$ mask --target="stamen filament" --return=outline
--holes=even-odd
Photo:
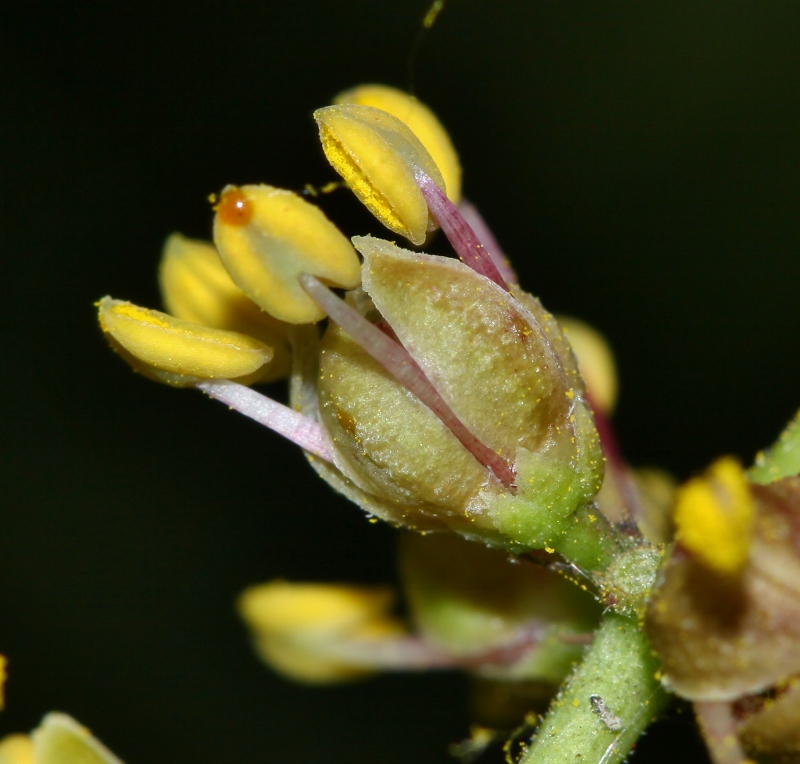
[[[500,274],[507,284],[518,284],[519,280],[510,261],[498,243],[492,231],[474,204],[467,200],[462,198],[457,208],[469,226],[474,232],[485,248]]]
[[[333,461],[330,445],[326,434],[321,425],[315,421],[241,384],[228,380],[210,380],[198,382],[195,386],[206,394],[290,440],[307,451],[329,462]]]
[[[434,216],[462,262],[497,284],[505,290],[510,291],[490,254],[462,214],[433,180],[422,170],[418,168],[415,171],[415,179],[428,205],[429,210]]]
[[[460,420],[440,395],[413,358],[404,347],[368,321],[311,274],[303,274],[298,278],[303,288],[331,318],[340,326],[372,357],[438,416],[468,451],[483,465],[492,470],[499,480],[509,486],[513,485],[515,477],[512,469],[508,463],[477,438]]]

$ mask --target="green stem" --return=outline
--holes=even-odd
[[[553,538],[551,542],[552,547],[568,561],[574,564],[588,574],[599,571],[604,571],[631,546],[630,540],[624,537],[592,503],[580,507],[569,517],[563,520],[559,525],[560,535]]]
[[[644,730],[663,707],[668,697],[658,679],[658,664],[640,624],[636,619],[609,612],[604,617],[593,643],[552,704],[518,764],[574,764],[577,760],[585,764],[612,764],[623,761]]]

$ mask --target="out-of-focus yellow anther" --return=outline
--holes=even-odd
[[[35,764],[34,758],[33,745],[29,736],[22,734],[11,734],[0,740],[0,764]]]
[[[33,761],[37,764],[121,764],[120,760],[91,734],[89,730],[81,725],[68,715],[60,713],[51,713],[44,717],[39,727],[32,732]]]
[[[276,670],[296,680],[314,683],[336,682],[356,678],[369,672],[364,667],[350,663],[342,656],[341,647],[349,643],[367,642],[393,636],[402,631],[401,625],[387,614],[393,599],[390,590],[337,585],[291,583],[279,580],[249,588],[239,597],[238,608],[241,616],[254,635],[256,648],[263,660]]]
[[[721,574],[732,575],[740,573],[747,563],[753,537],[755,506],[742,466],[733,457],[723,457],[715,462],[704,475],[692,479],[678,489],[675,510],[676,538],[700,563]]]
[[[321,320],[325,315],[317,305],[301,288],[297,278],[303,273],[312,273],[328,285],[348,289],[355,288],[360,282],[360,264],[357,254],[348,240],[319,209],[292,192],[265,185],[249,185],[238,188],[230,186],[223,191],[214,221],[214,240],[224,265],[233,280],[251,300],[277,319],[294,324],[311,323]],[[239,219],[235,209],[245,208],[248,213]]]
[[[559,316],[557,320],[564,332],[575,354],[580,373],[584,380],[593,404],[597,405],[603,413],[607,415],[612,413],[616,403],[618,392],[618,380],[614,358],[609,344],[599,332],[584,322],[571,317]]]
[[[423,243],[427,232],[436,228],[436,222],[429,213],[427,205],[415,179],[415,169],[420,168],[444,191],[446,187],[441,172],[420,140],[403,121],[383,110],[351,103],[342,103],[317,110],[314,115],[318,124],[323,151],[332,166],[343,178],[362,203],[388,228],[418,245]]]
[[[98,302],[100,324],[103,330],[130,354],[147,365],[174,374],[205,378],[235,378],[251,374],[271,360],[273,350],[260,341],[239,333],[212,328],[175,318],[159,311],[142,308],[131,303],[106,297]]]
[[[378,84],[368,84],[359,86],[338,94],[334,100],[334,104],[351,103],[377,108],[387,112],[405,123],[419,139],[430,155],[441,172],[446,188],[447,195],[455,205],[460,201],[462,171],[458,156],[449,135],[432,110],[416,98],[398,89]]]
[[[159,270],[159,280],[163,301],[168,313],[177,318],[215,328],[238,332],[256,338],[273,349],[273,360],[262,368],[258,380],[267,382],[286,377],[290,371],[291,357],[288,336],[289,325],[272,317],[251,301],[229,276],[214,246],[207,242],[189,239],[177,233],[171,235],[165,243]]]

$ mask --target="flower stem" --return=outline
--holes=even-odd
[[[633,745],[665,704],[668,696],[658,680],[658,663],[638,620],[609,611],[604,617],[592,644],[554,701],[518,764],[573,764],[577,761],[587,764],[614,764],[626,760]]]

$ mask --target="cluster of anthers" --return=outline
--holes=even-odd
[[[523,762],[620,762],[673,691],[693,702],[715,764],[739,764],[748,751],[799,755],[800,742],[800,419],[748,474],[735,459],[724,458],[678,491],[663,473],[633,471],[622,461],[607,421],[616,395],[613,361],[601,337],[576,321],[556,321],[534,297],[520,290],[515,274],[476,209],[461,198],[461,166],[447,134],[429,108],[405,93],[375,84],[349,90],[315,114],[325,155],[346,185],[389,230],[419,248],[440,227],[459,259],[424,254],[369,235],[347,239],[312,202],[295,193],[265,185],[227,186],[215,200],[214,245],[173,235],[166,244],[159,272],[166,313],[106,297],[98,302],[100,325],[113,348],[140,373],[168,385],[196,388],[302,446],[316,472],[371,515],[406,529],[400,548],[402,586],[410,624],[392,616],[390,590],[275,581],[246,590],[239,603],[261,656],[278,671],[305,682],[337,682],[377,670],[459,667],[479,676],[484,692],[479,714],[500,727],[515,718],[514,697],[527,711],[541,702],[540,691],[558,692],[520,755]],[[17,736],[0,743],[0,762],[47,764],[117,760],[68,717],[54,715],[31,738]],[[290,376],[290,408],[268,398],[252,386]],[[477,731],[455,754],[471,755],[492,735]],[[90,758],[76,758],[67,751],[90,751]]]

